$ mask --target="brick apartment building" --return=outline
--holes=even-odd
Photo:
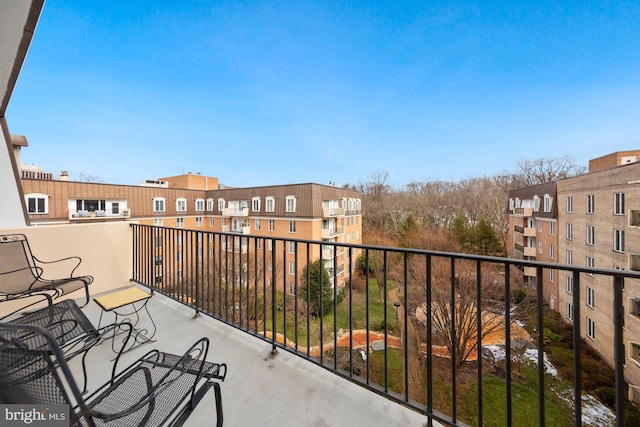
[[[533,248],[538,248],[532,259],[599,268],[640,270],[640,161],[640,150],[614,153],[589,161],[589,173],[532,187],[512,191],[510,195],[509,217],[511,234],[509,246],[515,254],[533,254]],[[580,315],[581,335],[612,367],[614,362],[613,284],[605,277],[582,274],[580,285]],[[625,380],[630,384],[630,398],[637,400],[640,383],[640,282],[628,278],[625,282],[623,303],[624,307]],[[573,322],[575,310],[573,303],[574,282],[571,274],[564,272],[557,273],[548,269],[548,277],[543,277],[544,295],[551,307],[560,312],[567,322]],[[545,198],[555,205],[556,225],[551,233],[540,232],[549,221],[536,215],[535,198]],[[535,285],[535,270],[523,273],[525,283]],[[527,226],[538,230],[527,237]],[[519,232],[522,223],[526,223],[523,234]]]
[[[312,183],[265,186],[246,188],[219,188],[218,178],[192,173],[144,181],[141,185],[121,185],[70,181],[64,171],[57,180],[51,173],[44,173],[40,169],[23,167],[21,171],[22,189],[31,225],[77,224],[112,221],[133,221],[142,224],[208,232],[231,233],[241,245],[240,237],[249,235],[270,238],[321,241],[336,243],[362,244],[362,216],[361,195],[353,190]],[[335,269],[338,287],[343,287],[350,270],[344,251],[327,247],[322,249],[322,260],[332,276]],[[296,255],[292,245],[285,255],[277,254],[286,258],[283,262],[295,263],[299,275],[307,262]],[[311,261],[321,257],[320,250],[317,246],[310,255]],[[295,292],[293,282],[287,282],[288,292]],[[14,138],[22,146],[26,146],[25,138]],[[354,260],[360,253],[352,253]],[[352,262],[351,271],[356,267]]]

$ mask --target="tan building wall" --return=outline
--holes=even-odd
[[[589,171],[590,173],[605,169],[611,168],[634,162],[640,160],[640,150],[632,150],[630,151],[622,151],[609,154],[589,161]]]
[[[32,224],[48,224],[77,223],[136,220],[140,224],[216,232],[232,232],[239,235],[248,234],[265,237],[362,244],[362,219],[360,194],[355,191],[311,183],[218,190],[217,178],[208,177],[197,174],[187,174],[179,176],[158,179],[168,183],[169,187],[155,186],[135,186],[65,181],[46,179],[21,179],[25,198],[46,199],[46,209],[42,212],[30,213]],[[350,266],[346,264],[344,255],[335,253],[335,265],[331,259],[325,259],[328,268],[335,266],[339,272],[338,285],[343,285]],[[84,213],[77,209],[77,200],[91,201],[92,211]],[[320,251],[316,245],[310,254],[312,260],[320,258]],[[302,274],[306,261],[298,257],[298,275]],[[100,207],[103,203],[107,212],[99,214],[95,207],[97,202]],[[296,260],[295,255],[286,251],[286,262]],[[164,209],[157,210],[156,200],[161,200]],[[117,204],[117,212],[113,213],[109,207]],[[284,290],[286,280],[277,285]],[[331,200],[332,212],[325,207]],[[260,229],[256,228],[256,221],[260,221]],[[282,250],[277,255],[282,262]],[[247,207],[241,212],[240,206]]]
[[[623,166],[605,169],[580,176],[558,181],[559,262],[585,266],[591,263],[598,268],[640,270],[638,262],[640,254],[640,162]],[[580,286],[581,335],[613,366],[613,285],[611,279],[590,276],[582,274]],[[633,299],[640,296],[640,283],[636,280],[626,278],[624,297],[625,310],[624,329],[624,340],[626,351],[625,378],[631,384],[640,385],[640,355],[634,355],[634,345],[640,346],[640,315],[634,313]],[[571,315],[572,305],[571,280],[566,273],[560,273],[560,311],[567,320]],[[623,234],[624,246],[618,245]]]

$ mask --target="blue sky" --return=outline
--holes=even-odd
[[[640,149],[640,1],[457,1],[193,1],[47,0],[6,115],[11,133],[26,135],[31,145],[23,151],[22,162],[40,165],[52,173],[91,174],[108,183],[135,184],[144,179],[196,172],[218,177],[221,183],[236,187],[304,182],[354,184],[368,180],[375,171],[388,171],[390,183],[398,186],[416,180],[460,180],[514,170],[517,160],[569,156],[585,167],[590,159],[618,150]]]

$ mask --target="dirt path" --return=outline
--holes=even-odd
[[[388,293],[388,297],[392,304],[396,302],[400,303],[400,305],[396,307],[397,317],[397,318],[399,322],[403,321],[404,317],[404,308],[399,300],[398,295],[399,287],[397,287],[387,292]]]

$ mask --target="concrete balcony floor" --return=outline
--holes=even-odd
[[[194,318],[194,310],[156,293],[149,302],[148,307],[157,326],[156,341],[142,345],[124,354],[118,365],[121,369],[152,349],[181,354],[197,339],[203,336],[209,337],[211,343],[208,360],[228,363],[227,379],[221,383],[225,426],[368,426],[425,426],[427,421],[426,417],[362,388],[294,355],[282,350],[273,358],[270,353],[271,348],[269,344],[204,315]],[[110,361],[114,355],[108,342],[91,350],[87,359],[90,391],[108,380],[112,366]],[[215,425],[214,394],[211,390],[188,421],[188,426],[202,426]],[[83,310],[96,326],[100,316],[100,308],[92,300]],[[69,363],[80,381],[82,377],[79,357]],[[109,322],[113,321],[113,313],[105,313]]]

